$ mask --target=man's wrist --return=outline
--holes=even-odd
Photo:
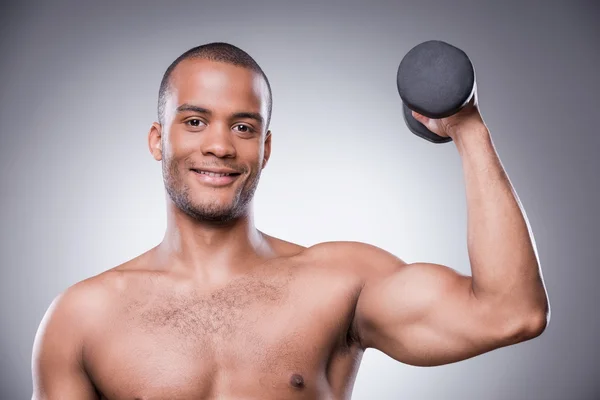
[[[449,134],[458,149],[459,153],[467,152],[474,146],[478,147],[491,142],[491,135],[486,125],[482,122],[476,122],[455,127]]]

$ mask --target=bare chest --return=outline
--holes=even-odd
[[[339,284],[333,287],[322,281],[315,281],[309,286],[305,278],[286,273],[281,275],[237,280],[217,290],[173,292],[156,289],[123,296],[123,303],[102,335],[97,336],[90,355],[92,375],[97,385],[107,399],[193,399],[223,397],[228,398],[327,398],[331,393],[330,379],[339,380],[345,375],[352,375],[356,361],[352,346],[346,339],[353,308],[353,289]]]

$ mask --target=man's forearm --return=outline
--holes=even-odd
[[[473,291],[476,297],[482,299],[492,299],[511,308],[517,315],[543,317],[549,316],[549,309],[533,235],[530,230],[522,207],[497,154],[487,127],[481,122],[466,127],[452,136],[461,157],[465,180],[468,215],[468,249],[473,279]]]

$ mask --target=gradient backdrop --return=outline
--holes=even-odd
[[[521,199],[535,235],[552,308],[552,320],[546,332],[536,340],[508,347],[460,363],[432,368],[405,366],[372,349],[366,352],[355,386],[353,399],[600,399],[599,337],[600,224],[599,140],[600,2],[509,2],[381,1],[377,2],[323,1],[286,2],[278,1],[161,2],[138,1],[2,3],[0,11],[0,234],[0,400],[25,399],[31,396],[30,360],[34,334],[47,307],[57,294],[76,282],[124,262],[158,244],[165,230],[165,202],[160,165],[151,158],[147,146],[147,131],[155,117],[156,97],[161,76],[171,61],[188,48],[212,41],[227,41],[251,53],[269,76],[274,93],[273,154],[257,191],[255,205],[257,226],[267,233],[306,245],[328,240],[359,240],[380,246],[406,260],[444,263],[469,274],[466,244],[466,205],[460,160],[454,144],[434,145],[410,133],[404,123],[394,77],[402,56],[415,45],[429,39],[442,39],[463,49],[471,57],[477,73],[481,109],[503,163]]]

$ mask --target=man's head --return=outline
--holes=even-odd
[[[189,50],[176,59],[167,69],[160,85],[158,105],[158,122],[153,124],[149,134],[149,145],[154,158],[162,161],[163,179],[168,194],[177,207],[195,220],[219,223],[231,221],[247,213],[261,173],[270,155],[271,134],[268,128],[272,108],[271,91],[267,77],[255,61],[245,51],[226,43],[209,43]]]

